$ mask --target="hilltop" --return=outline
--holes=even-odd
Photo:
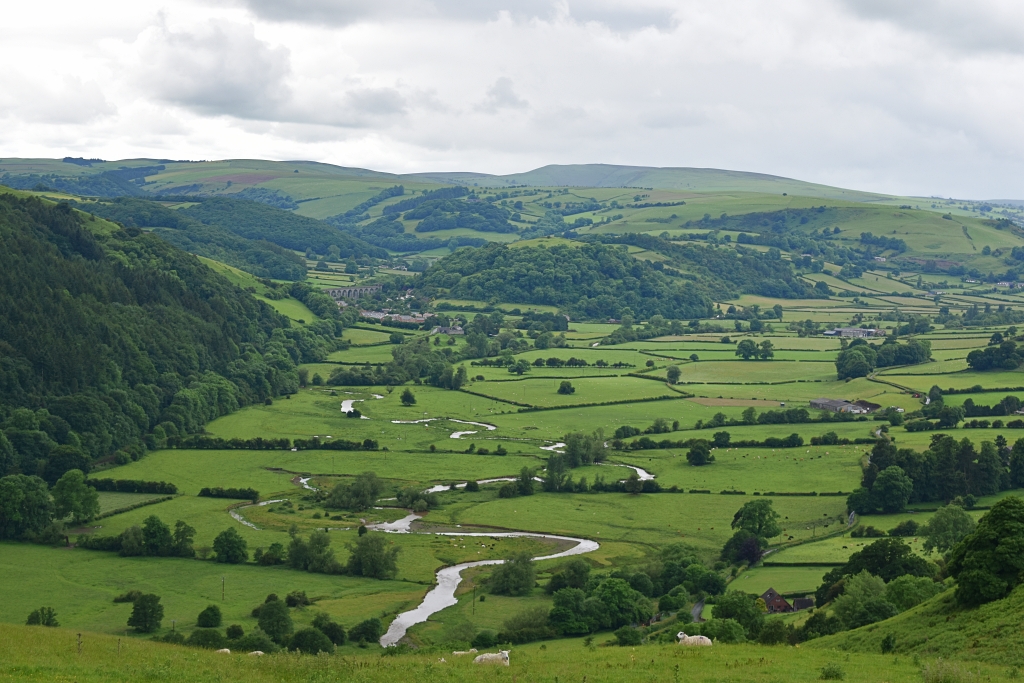
[[[708,168],[666,167],[654,167],[600,164],[572,164],[568,165],[547,165],[527,172],[502,175],[475,173],[411,173],[409,177],[428,179],[437,182],[494,186],[517,186],[623,188],[682,190],[696,193],[737,192],[784,193],[801,196],[856,201],[875,201],[893,199],[890,196],[833,187],[767,174]]]

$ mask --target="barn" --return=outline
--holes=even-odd
[[[764,600],[767,610],[769,614],[785,613],[794,612],[793,606],[773,588],[769,588],[766,592],[761,595],[761,599]]]

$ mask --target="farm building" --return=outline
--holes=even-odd
[[[824,398],[818,398],[810,400],[810,405],[812,409],[823,410],[839,413],[866,414],[878,409],[881,406],[864,401],[848,402],[850,401]]]
[[[464,335],[465,333],[461,326],[452,326],[450,327],[438,326],[433,328],[429,334],[431,335],[444,334],[451,336],[456,335]]]
[[[806,597],[804,598],[798,598],[794,599],[793,603],[793,607],[794,611],[799,611],[812,608],[815,606],[815,599],[812,597]]]
[[[852,338],[878,337],[887,335],[885,330],[873,328],[844,327],[826,331],[822,333],[826,336],[834,336]]]
[[[760,596],[764,601],[769,614],[786,613],[795,611],[793,606],[773,588],[770,588]]]

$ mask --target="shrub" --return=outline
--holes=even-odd
[[[845,680],[845,672],[839,664],[833,662],[825,665],[820,671],[819,680]]]
[[[613,632],[619,646],[632,646],[641,645],[643,638],[642,634],[639,629],[629,626],[624,626]]]
[[[334,649],[334,645],[331,641],[323,632],[315,628],[309,627],[301,629],[295,633],[289,641],[288,648],[291,651],[297,651],[307,654],[313,655],[323,652],[333,653]]]
[[[222,615],[220,608],[215,605],[210,605],[198,614],[197,621],[197,626],[203,628],[216,628],[221,625]]]
[[[488,581],[490,592],[497,594],[503,594],[517,596],[527,595],[533,589],[536,578],[536,570],[530,553],[520,553],[508,559],[502,564],[496,567]]]
[[[915,520],[905,520],[889,531],[888,534],[895,537],[908,537],[917,535],[921,526]]]
[[[225,647],[226,643],[225,637],[217,629],[209,628],[198,628],[191,633],[185,643],[190,646],[211,649],[220,649]]]
[[[277,651],[279,648],[269,636],[257,627],[244,636],[235,643],[235,648],[240,651],[250,652],[253,651],[261,651],[269,654]]]
[[[483,630],[474,637],[471,643],[472,648],[485,649],[494,647],[497,643],[497,635],[494,631],[488,630]]]
[[[923,666],[922,673],[924,683],[968,683],[976,679],[973,673],[961,665],[941,658]]]
[[[312,626],[322,632],[336,645],[344,645],[347,639],[347,635],[343,626],[331,620],[330,616],[325,613],[320,613],[312,620]]]
[[[775,618],[766,620],[760,631],[758,638],[758,642],[765,645],[779,645],[787,642],[789,633],[785,623],[780,619]]]
[[[260,609],[258,619],[259,627],[271,638],[277,642],[280,642],[293,631],[293,625],[286,603],[275,599],[264,604]]]
[[[121,603],[134,602],[143,594],[138,590],[130,590],[125,593],[115,597],[113,600],[114,603]]]
[[[348,637],[353,642],[374,642],[378,641],[384,632],[383,626],[381,620],[377,618],[370,618],[358,624],[349,631]]]
[[[566,395],[575,394],[575,389],[571,383],[571,382],[567,380],[563,380],[560,384],[557,393],[559,394]]]
[[[882,654],[888,654],[894,651],[896,646],[896,638],[895,634],[891,633],[885,636],[882,640],[880,646]]]
[[[730,618],[713,618],[700,625],[700,634],[723,643],[740,643],[746,640],[745,630],[739,622]]]
[[[464,490],[467,492],[478,492],[480,489],[478,482],[474,480],[468,481]]]
[[[227,627],[226,632],[227,638],[231,640],[238,640],[244,636],[244,632],[243,627],[237,624],[234,624]]]
[[[288,607],[302,607],[312,604],[304,591],[297,591],[297,590],[289,593],[286,597],[285,602]]]
[[[519,612],[508,619],[503,624],[503,630],[497,637],[500,642],[510,642],[518,644],[554,637],[557,635],[550,625],[548,616],[549,610],[543,606],[536,606]]]
[[[36,625],[48,627],[60,627],[56,617],[56,613],[54,609],[50,607],[42,607],[30,613],[26,621],[26,625]]]
[[[182,645],[186,642],[185,636],[180,632],[176,631],[172,631],[165,634],[164,636],[154,638],[158,642],[162,642],[171,644]]]

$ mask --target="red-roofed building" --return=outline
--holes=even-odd
[[[784,613],[794,612],[794,607],[773,588],[769,588],[761,597],[764,601],[769,614]]]

